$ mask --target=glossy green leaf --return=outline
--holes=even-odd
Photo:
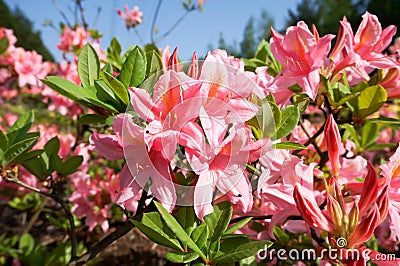
[[[108,48],[107,49],[107,60],[115,67],[120,70],[122,65],[121,62],[121,51],[122,49],[120,44],[118,40],[114,37],[111,41],[111,42]]]
[[[387,98],[386,90],[380,85],[375,85],[377,86],[372,86],[367,88],[363,90],[357,98],[357,108],[356,112],[358,117],[363,118],[364,118],[375,112],[381,108],[385,102],[386,102]]]
[[[276,133],[274,136],[274,139],[280,139],[286,136],[291,133],[298,123],[300,116],[299,110],[296,106],[292,105],[293,106],[287,106],[286,108],[282,109],[282,118],[281,122],[278,126]]]
[[[192,206],[180,206],[177,214],[176,219],[188,235],[190,235],[195,228],[196,227],[195,216],[194,210]]]
[[[242,228],[243,227],[252,220],[252,217],[249,217],[245,218],[236,223],[224,232],[224,234],[230,234]]]
[[[353,126],[349,124],[344,124],[345,129],[346,127],[346,133],[347,131],[351,138],[353,140],[357,147],[358,148],[362,147],[361,146],[360,138],[354,127],[355,126]]]
[[[57,136],[51,139],[45,144],[44,149],[47,155],[55,154],[57,155],[59,151],[60,147],[60,141]]]
[[[47,168],[45,163],[42,158],[43,157],[39,157],[37,158],[32,158],[28,160],[23,161],[22,164],[24,167],[26,169],[32,174],[36,177],[40,179],[47,177]]]
[[[379,124],[367,122],[363,127],[361,133],[361,146],[364,148],[366,148],[374,143],[375,143],[379,136],[379,126],[377,125]]]
[[[183,249],[178,241],[170,236],[164,232],[164,228],[160,227],[159,223],[154,222],[152,226],[149,220],[147,223],[149,225],[144,225],[144,224],[138,221],[134,220],[132,220],[135,226],[151,240],[154,242],[167,247],[177,250],[183,251]]]
[[[21,155],[25,152],[29,150],[35,145],[38,140],[38,136],[33,138],[29,138],[14,144],[5,152],[2,164],[3,167],[13,162],[14,161]]]
[[[127,90],[125,86],[117,79],[110,74],[109,74],[106,72],[101,72],[100,75],[103,81],[113,90],[115,94],[118,98],[120,100],[126,105],[130,104],[129,103],[129,95]]]
[[[142,83],[145,78],[146,74],[146,57],[145,53],[141,47],[136,46],[129,54],[125,61],[123,65],[118,79],[123,83],[126,88],[131,87],[138,87]]]
[[[40,150],[29,151],[31,152],[26,152],[22,154],[18,157],[18,162],[20,163],[24,161],[29,160],[36,157],[40,156],[44,151],[43,149],[38,149]]]
[[[62,176],[67,176],[77,171],[79,167],[82,164],[83,160],[83,156],[79,155],[77,156],[73,156],[69,158],[64,162],[62,163],[61,172],[60,174],[64,175]]]
[[[228,253],[223,254],[213,259],[213,263],[228,263],[237,262],[241,260],[255,255],[259,252],[266,249],[271,243],[270,241],[253,241],[251,242],[245,243],[240,245],[234,250],[233,250]]]
[[[8,145],[10,146],[22,140],[26,137],[27,133],[30,129],[34,121],[34,111],[30,111],[30,112],[23,113],[15,123],[8,130],[7,136],[8,140]]]
[[[213,213],[209,214],[204,217],[204,220],[207,225],[210,235],[209,239],[209,245],[210,243],[209,250],[213,242],[218,242],[223,234],[226,230],[229,224],[232,214],[232,207],[229,201],[224,201],[214,205],[214,209]]]
[[[78,117],[77,123],[81,125],[104,125],[106,124],[105,120],[107,119],[102,116],[95,114],[85,114]]]
[[[192,252],[168,252],[167,254],[166,252],[165,259],[166,259],[175,263],[188,263],[197,259],[198,257],[199,259],[199,254]]]
[[[267,137],[275,133],[276,128],[279,126],[282,118],[281,111],[275,103],[267,101],[264,101],[261,105],[258,111],[254,117],[247,121],[248,124],[253,127],[260,130],[260,132],[263,138]]]
[[[299,143],[293,142],[278,142],[280,143],[276,143],[273,147],[277,149],[281,149],[296,150],[302,150],[307,148],[303,145]]]
[[[206,252],[206,246],[209,233],[208,234],[208,229],[207,224],[203,223],[194,229],[191,235],[192,240],[196,243],[197,246],[205,252]]]
[[[377,118],[373,118],[368,120],[369,122],[381,124],[392,125],[400,125],[400,120],[395,118],[381,117]]]
[[[310,101],[310,99],[307,94],[302,93],[302,94],[295,95],[293,98],[294,102],[294,104],[298,107],[300,114],[302,114],[306,111]]]
[[[146,52],[147,65],[146,68],[146,76],[148,77],[154,74],[156,74],[160,72],[163,68],[163,66],[160,55],[155,51],[153,50]]]
[[[5,152],[7,151],[9,144],[8,138],[0,128],[0,165],[2,160],[2,159]]]
[[[204,260],[206,257],[199,247],[196,244],[189,236],[182,227],[175,219],[160,203],[156,202],[154,202],[156,207],[161,215],[161,216],[170,229],[174,232],[176,236],[180,241],[186,245],[193,251],[200,255]]]
[[[367,147],[369,148],[365,149],[368,151],[378,150],[389,149],[393,149],[397,147],[397,144],[393,143],[379,143],[377,144],[373,144]]]
[[[93,85],[94,85],[94,80],[98,79],[99,77],[100,64],[99,59],[96,52],[92,46],[88,42],[83,48],[80,53],[78,59],[78,71],[79,77],[83,86],[86,87]]]

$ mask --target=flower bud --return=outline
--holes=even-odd
[[[338,127],[336,123],[333,118],[332,114],[330,114],[327,120],[325,125],[324,132],[325,137],[327,146],[329,159],[332,167],[333,174],[337,179],[341,165],[340,164],[340,154],[341,138]]]

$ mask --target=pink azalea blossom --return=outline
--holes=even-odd
[[[90,37],[90,33],[83,28],[81,27],[76,27],[75,29],[71,29],[69,26],[65,26],[60,37],[60,43],[56,45],[58,49],[64,52],[70,52],[75,50],[73,49],[82,49],[84,45],[88,42],[88,38]]]
[[[138,6],[136,6],[131,10],[130,11],[128,5],[125,5],[124,8],[125,13],[124,13],[118,8],[117,7],[117,12],[119,16],[123,18],[125,20],[125,24],[127,28],[135,27],[137,25],[142,23],[142,21],[143,13],[140,11]]]
[[[389,213],[388,213],[390,233],[396,241],[400,241],[400,162],[400,148],[397,148],[396,152],[391,156],[388,162],[380,167],[382,170],[381,174],[386,178],[386,185],[388,185],[389,201]]]
[[[12,54],[14,62],[14,69],[18,75],[18,83],[19,87],[23,87],[27,85],[40,86],[41,82],[38,80],[45,78],[46,75],[48,75],[52,68],[52,64],[48,62],[42,62],[42,56],[36,53],[36,51],[26,51],[22,48],[16,48]]]
[[[17,41],[16,37],[15,37],[12,29],[8,29],[6,28],[0,27],[0,39],[5,38],[7,38],[8,42],[8,47],[5,52],[5,54],[10,54],[15,48],[15,46],[14,46]]]
[[[369,79],[369,73],[375,69],[390,68],[395,68],[397,65],[395,61],[386,55],[382,54],[382,51],[387,48],[396,32],[396,27],[392,25],[382,30],[381,24],[376,16],[367,12],[362,16],[363,19],[355,35],[354,35],[350,24],[345,17],[341,22],[341,26],[337,42],[330,55],[330,59],[333,60],[333,74],[337,74],[343,69],[347,70],[347,77],[351,84],[357,83],[361,79],[368,81]]]
[[[287,88],[297,83],[301,87],[303,92],[307,94],[311,99],[315,100],[318,90],[320,78],[319,75],[319,69],[323,64],[329,52],[331,45],[331,41],[335,36],[330,34],[318,39],[309,29],[307,25],[302,21],[297,23],[297,26],[288,27],[285,37],[271,28],[271,50],[274,56],[282,66],[282,70],[275,79],[274,84],[269,88],[276,93],[281,94],[283,89],[285,97],[279,97],[282,99],[278,103],[282,105],[289,99],[292,94]]]

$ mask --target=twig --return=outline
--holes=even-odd
[[[102,251],[108,246],[118,239],[127,234],[130,230],[134,228],[134,224],[129,221],[116,229],[116,230],[108,235],[96,244],[86,253],[80,257],[75,258],[75,260],[71,260],[69,264],[71,266],[79,266],[84,264],[93,259]],[[138,208],[136,214],[131,218],[135,220],[140,220],[144,212],[154,210],[156,205],[152,204],[145,206],[144,204],[147,198],[147,191],[148,190],[144,189],[138,204]]]
[[[160,7],[161,7],[162,0],[159,0],[157,4],[154,16],[152,21],[151,30],[151,36],[150,34],[151,39],[151,43],[154,44],[155,44],[154,35],[155,26],[159,11],[160,11]]]
[[[140,43],[142,44],[140,45],[144,45],[144,42],[141,36],[137,30],[136,27],[133,27],[133,29],[138,38]]]
[[[71,27],[73,26],[68,19],[68,18],[60,7],[56,1],[57,0],[52,0],[52,2],[56,9],[60,14],[66,22],[68,26],[69,25]]]
[[[45,206],[48,202],[49,197],[46,197],[41,203],[39,207],[35,212],[27,224],[22,230],[19,235],[21,236],[27,233],[28,233],[35,223],[39,217],[40,214],[43,210]]]
[[[86,31],[88,27],[88,25],[85,18],[84,13],[84,9],[82,5],[82,1],[84,0],[75,0],[75,2],[79,10],[81,15],[81,19],[82,25],[83,26]]]
[[[188,9],[167,31],[163,34],[162,35],[158,41],[161,41],[173,31],[184,19],[191,11],[196,10],[193,8],[189,9]]]
[[[29,190],[40,194],[53,199],[54,200],[58,203],[59,203],[66,213],[67,216],[70,224],[71,232],[70,238],[71,240],[71,259],[76,257],[76,248],[77,242],[74,222],[72,214],[71,214],[67,205],[64,201],[55,194],[40,190],[40,189],[31,186],[25,183],[18,179],[15,175],[15,171],[8,171],[6,177],[5,175],[5,179],[9,182],[15,183],[16,184]],[[9,175],[12,174],[14,175]]]

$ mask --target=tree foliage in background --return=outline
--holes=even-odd
[[[13,29],[14,33],[17,38],[17,46],[23,47],[27,50],[34,50],[41,54],[46,61],[55,61],[52,55],[49,51],[44,45],[39,32],[34,30],[32,23],[18,7],[13,11],[7,6],[3,0],[0,0],[0,27],[4,27],[8,28]]]
[[[365,12],[365,6],[362,1],[342,0],[304,0],[296,6],[296,10],[289,10],[289,17],[287,21],[287,26],[295,25],[299,21],[305,21],[310,26],[313,24],[318,25],[318,30],[321,35],[337,32],[339,25],[339,21],[345,16],[352,25],[359,25],[361,14]]]
[[[235,40],[232,44],[227,44],[222,33],[220,33],[218,44],[218,48],[226,50],[230,54],[236,57],[252,57],[255,53],[257,46],[263,39],[268,40],[270,36],[270,27],[273,26],[274,22],[273,18],[267,10],[262,10],[261,15],[259,18],[250,17],[246,24],[243,35],[243,39],[238,44]],[[210,50],[216,49],[210,45]]]

